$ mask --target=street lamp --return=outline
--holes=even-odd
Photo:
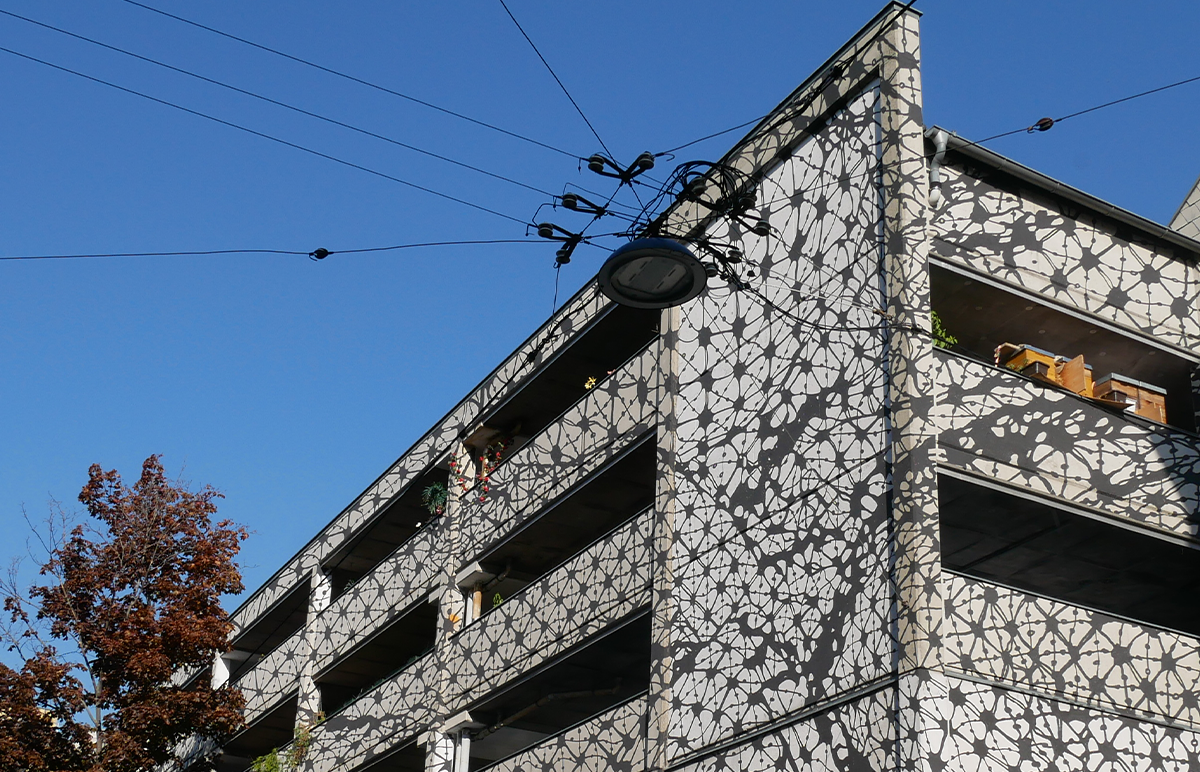
[[[638,308],[666,308],[682,304],[696,297],[704,291],[707,279],[703,264],[685,247],[677,241],[664,238],[640,238],[615,250],[600,269],[597,281],[602,292],[617,303]]]

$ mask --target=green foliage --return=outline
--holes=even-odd
[[[319,713],[313,720],[300,726],[296,732],[293,742],[286,748],[285,757],[288,769],[293,770],[297,768],[304,759],[312,740],[313,729],[324,720],[324,714]]]
[[[312,733],[315,727],[325,720],[324,713],[318,713],[312,720],[304,723],[297,728],[293,741],[282,750],[274,749],[268,753],[254,759],[251,768],[251,772],[290,772],[298,768],[303,761],[312,742]]]
[[[497,608],[503,603],[503,599],[500,593],[496,593],[492,600],[493,608]]]
[[[281,763],[278,749],[273,749],[268,753],[254,759],[251,768],[251,772],[281,772]]]
[[[931,311],[931,322],[932,332],[934,339],[934,345],[941,348],[948,349],[957,344],[959,340],[950,334],[943,325],[939,316],[936,311]]]
[[[421,500],[423,505],[431,515],[438,516],[444,513],[448,499],[448,492],[446,484],[434,483],[424,489],[421,495]]]

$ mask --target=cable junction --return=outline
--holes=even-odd
[[[514,244],[541,244],[536,239],[489,239],[487,240],[466,240],[423,242],[375,247],[335,250],[320,248],[310,251],[271,249],[237,249],[174,251],[63,254],[0,256],[0,260],[35,260],[134,257],[191,256],[227,255],[236,254],[270,254],[300,256],[307,256],[314,260],[322,260],[332,255],[341,254],[356,254],[382,252],[432,247],[475,245]]]

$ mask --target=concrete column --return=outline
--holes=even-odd
[[[425,772],[454,772],[455,758],[457,746],[457,738],[434,731],[429,731],[422,736],[420,742],[424,749],[425,755]]]
[[[307,614],[305,634],[305,645],[301,647],[300,654],[304,659],[299,680],[299,692],[296,722],[297,727],[314,724],[323,714],[320,691],[313,677],[314,655],[320,642],[314,639],[314,620],[330,605],[332,597],[332,576],[318,567],[312,574],[309,606]]]
[[[931,327],[928,259],[929,193],[924,147],[918,15],[903,11],[879,40],[882,149],[883,259],[884,301],[890,323],[886,364],[890,402],[892,524],[889,560],[893,592],[893,662],[898,680],[895,697],[895,768],[920,772],[941,768],[940,749],[944,738],[948,688],[942,668],[941,636],[944,602],[941,581],[941,553],[936,456],[938,436],[934,420],[933,345],[927,332]]]
[[[453,474],[449,475],[447,486],[448,495],[446,507],[440,522],[435,525],[438,530],[436,557],[442,567],[438,585],[428,599],[438,607],[438,627],[434,647],[437,670],[436,705],[432,706],[434,715],[442,719],[446,717],[446,695],[450,692],[452,680],[455,676],[449,665],[450,657],[451,637],[467,624],[469,611],[463,595],[455,581],[456,573],[463,561],[460,544],[463,503],[474,481],[471,453],[461,442],[456,442],[450,452],[466,477],[464,491]],[[436,736],[427,746],[427,769],[431,772],[453,772],[454,750],[457,746],[457,730],[452,731],[444,727],[429,733]]]
[[[679,308],[663,309],[660,322],[656,400],[658,404],[656,479],[656,494],[654,511],[651,640],[651,671],[648,697],[647,744],[647,770],[665,769],[668,765],[668,747],[671,717],[673,656],[672,633],[674,629],[676,605],[673,594],[675,583],[676,480],[675,475],[677,428],[675,400],[678,393],[680,360],[678,350]]]

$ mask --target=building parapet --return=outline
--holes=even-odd
[[[1024,487],[1086,507],[1093,507],[1129,521],[1180,537],[1195,538],[1200,534],[1196,505],[1200,496],[1200,442],[1194,435],[1108,410],[1064,390],[1044,386],[1018,374],[938,350],[935,355],[939,444],[947,464],[1017,486]]]
[[[547,503],[564,494],[641,437],[656,424],[657,345],[652,344],[585,393],[577,403],[514,454],[492,476],[489,496],[468,498],[463,505],[459,557],[468,562],[538,513]]]

